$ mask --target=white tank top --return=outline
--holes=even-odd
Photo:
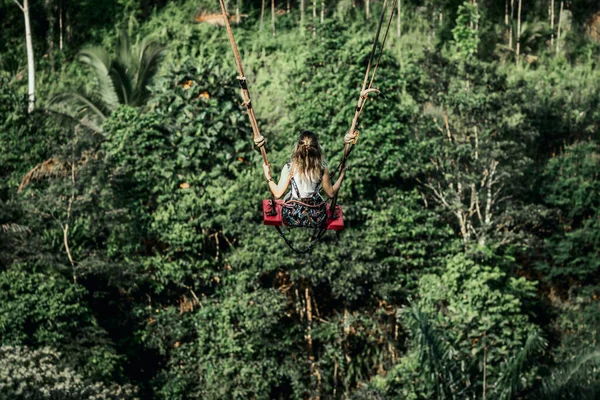
[[[295,183],[299,193],[298,194],[290,182],[291,197],[296,198],[307,198],[312,196],[320,183],[320,180],[314,181],[305,178],[296,173],[293,177]],[[289,175],[291,168],[291,164],[286,164],[282,170],[282,175],[286,180]]]

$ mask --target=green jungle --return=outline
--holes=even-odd
[[[0,399],[408,399],[600,399],[600,3],[596,0],[319,0],[227,0],[227,21],[218,0],[1,0],[0,17]],[[371,92],[356,128],[359,134],[339,195],[345,230],[326,232],[310,253],[293,253],[273,227],[263,225],[262,199],[269,199],[260,153],[240,90],[237,67],[225,23],[231,24],[274,178],[288,160],[299,133],[307,129],[317,133],[330,166],[340,163],[381,17],[383,22],[373,64],[379,61]],[[313,238],[310,229],[291,229],[288,238],[302,248]]]

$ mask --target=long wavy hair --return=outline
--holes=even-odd
[[[302,178],[307,179],[314,182],[320,179],[323,167],[323,160],[322,149],[318,141],[316,134],[310,131],[303,131],[298,140],[298,141],[293,150],[291,158],[291,170],[292,174],[298,174]]]

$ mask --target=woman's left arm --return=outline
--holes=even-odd
[[[322,179],[322,188],[325,193],[329,198],[333,198],[335,194],[339,191],[341,184],[345,176],[346,166],[342,170],[336,182],[332,186],[331,184],[329,172],[328,168],[325,168]]]
[[[289,173],[289,169],[285,167],[282,171],[278,184],[273,181],[270,169],[270,165],[263,163],[263,167],[265,178],[266,178],[271,192],[276,199],[279,199],[286,192],[290,182],[291,178]]]

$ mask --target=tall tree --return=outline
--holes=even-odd
[[[554,19],[555,21],[554,8],[555,10],[554,0],[551,0],[550,5],[549,15],[550,19],[551,37],[551,41],[550,43],[552,47],[554,43]]]
[[[29,0],[23,0],[22,4],[17,0],[13,0],[16,5],[20,8],[24,16],[25,26],[25,33],[27,54],[28,76],[28,111],[31,112],[35,109],[35,68],[34,57],[30,19],[30,13]]]
[[[480,246],[487,246],[511,243],[514,238],[512,231],[520,229],[512,214],[516,212],[516,204],[508,204],[508,192],[518,193],[518,177],[522,176],[525,167],[531,162],[524,153],[524,145],[534,137],[535,132],[527,122],[523,120],[523,115],[513,104],[511,97],[518,94],[506,91],[500,96],[491,95],[506,86],[506,78],[496,71],[493,77],[486,72],[486,67],[473,60],[464,65],[459,62],[453,65],[441,60],[433,60],[423,66],[429,71],[432,86],[424,86],[434,96],[423,99],[425,118],[433,122],[431,133],[436,132],[436,136],[431,143],[432,147],[426,151],[431,165],[431,171],[423,184],[435,202],[453,215],[465,246],[474,243]],[[468,46],[462,45],[465,49],[465,57],[472,59]],[[507,224],[508,219],[512,221],[508,229]],[[427,130],[420,128],[423,135]],[[514,119],[521,121],[513,124]]]
[[[519,61],[520,49],[521,29],[521,16],[522,4],[522,0],[518,0],[518,4],[517,23],[517,32],[516,55],[516,59],[517,65]]]
[[[397,14],[397,36],[400,37],[401,37],[402,25],[402,0],[398,0],[398,6],[397,4],[398,9]]]
[[[513,47],[513,30],[514,10],[514,0],[510,0],[510,19],[509,26],[508,41],[508,45],[511,50]]]
[[[556,42],[556,54],[558,54],[560,50],[560,41],[562,24],[563,10],[564,1],[561,1],[560,6],[557,35]]]
[[[271,13],[272,31],[272,35],[274,36],[276,35],[275,18],[275,0],[271,0]]]
[[[60,1],[59,10],[59,48],[62,52],[63,48],[63,4],[62,0]]]
[[[264,19],[265,3],[266,0],[262,0],[261,5],[261,11],[260,18],[259,31],[262,31],[264,23]]]
[[[300,0],[300,27],[303,34],[304,34],[305,28],[304,23],[305,25],[305,0]]]
[[[320,18],[320,22],[322,25],[324,21],[325,11],[325,4],[324,0],[321,0],[321,9]]]
[[[55,46],[54,41],[54,31],[56,19],[55,17],[56,5],[53,0],[45,0],[44,5],[46,13],[46,19],[48,23],[48,28],[46,34],[47,52],[50,64],[51,69],[54,73],[55,65],[55,57],[54,50]]]

